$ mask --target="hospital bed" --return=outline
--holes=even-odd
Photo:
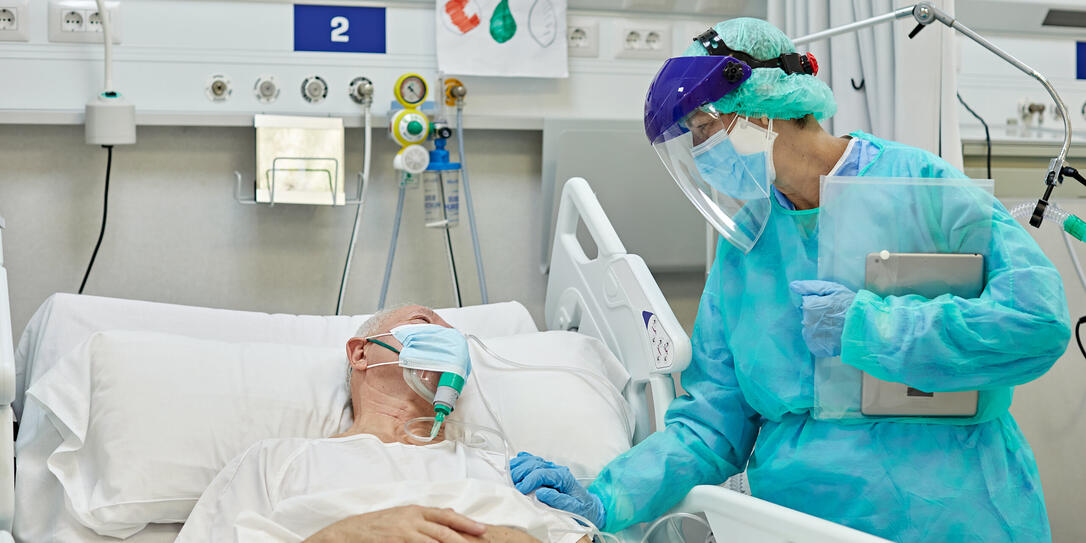
[[[13,478],[11,434],[0,435],[0,543],[11,534],[13,518],[17,537],[30,539],[43,524],[75,541],[116,541],[85,527],[72,511],[74,498],[54,474],[60,469],[49,457],[68,442],[69,423],[62,410],[48,411],[26,393],[52,369],[61,368],[95,334],[106,329],[178,334],[207,341],[262,342],[318,348],[334,346],[338,349],[366,317],[276,315],[64,294],[56,294],[44,303],[26,327],[14,357],[0,329],[0,419],[10,421],[14,415],[21,423],[18,439],[18,471]],[[676,393],[671,375],[681,371],[689,364],[692,346],[642,260],[626,251],[585,180],[574,177],[565,185],[561,200],[545,306],[546,330],[571,331],[600,341],[629,374],[621,392],[630,405],[635,423],[629,440],[636,443],[664,424],[664,412]],[[721,487],[696,487],[674,511],[705,514],[718,540],[757,541],[867,542],[883,540]],[[439,311],[453,326],[486,338],[536,332],[536,327],[524,307],[514,302]],[[179,524],[151,523],[126,539],[140,543],[172,540],[179,529]],[[590,258],[578,238],[578,224],[583,224],[597,250]],[[109,481],[92,481],[91,494],[109,491]],[[150,485],[168,481],[170,473],[154,473]],[[7,311],[6,287],[0,295],[1,310]],[[84,406],[72,405],[67,410],[79,410]],[[636,529],[625,538],[637,538]],[[70,380],[89,379],[73,375]]]

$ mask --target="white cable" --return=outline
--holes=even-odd
[[[364,206],[369,188],[369,180],[371,149],[371,113],[369,103],[364,106],[364,135],[363,158],[362,189],[356,211],[354,223],[349,242],[348,251],[341,282],[336,308],[336,315],[340,315],[342,310],[345,297],[346,286],[352,263],[356,237],[360,227]]]
[[[104,47],[104,92],[108,93],[113,91],[112,69],[112,37],[108,11],[106,9],[105,0],[96,0],[101,23],[103,29]]]

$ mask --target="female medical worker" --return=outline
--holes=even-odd
[[[1038,472],[1031,449],[1008,411],[1011,387],[1040,377],[1064,351],[1071,335],[1061,277],[1031,238],[996,201],[992,216],[990,253],[986,258],[986,287],[980,298],[883,296],[815,279],[819,250],[816,232],[820,175],[932,178],[965,176],[931,153],[857,132],[846,138],[831,137],[817,124],[837,110],[830,90],[812,74],[818,70],[813,58],[794,54],[794,45],[780,30],[759,19],[733,19],[718,24],[695,40],[682,57],[669,58],[651,85],[645,109],[647,135],[686,194],[721,234],[714,265],[707,280],[693,332],[693,361],[681,378],[687,394],[670,404],[665,427],[608,464],[589,488],[581,487],[565,467],[522,452],[510,463],[517,488],[553,506],[580,514],[610,532],[661,516],[697,484],[718,484],[746,468],[754,496],[895,541],[1049,541],[1050,534]],[[981,390],[992,392],[973,418],[963,419],[821,420],[812,417],[814,357],[840,355],[843,362],[880,378],[932,391]]]

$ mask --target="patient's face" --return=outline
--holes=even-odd
[[[449,328],[453,327],[428,307],[417,305],[411,305],[399,309],[388,315],[375,335],[385,334],[395,327],[410,324],[434,324]],[[356,343],[352,349],[352,343],[358,338],[353,338],[348,344],[348,350],[352,357],[361,355],[367,366],[387,362],[398,360],[398,354],[378,344],[371,342]],[[407,388],[402,376],[402,370],[397,365],[389,365],[376,368],[366,372],[373,374],[365,376],[368,380],[374,378],[390,381]],[[377,339],[398,350],[403,347],[393,335],[385,335]],[[430,372],[424,372],[423,378],[437,378]],[[356,351],[360,348],[361,352]]]
[[[387,316],[377,334],[385,334],[395,327],[410,324],[434,324],[449,328],[453,327],[428,307],[417,305],[411,305],[399,309]],[[375,363],[383,361],[398,360],[397,354],[372,342],[368,342],[368,346],[377,348],[373,354],[382,358],[375,358],[369,363]],[[402,346],[394,336],[388,335],[378,339],[397,349],[401,350]],[[367,350],[367,355],[371,354]]]

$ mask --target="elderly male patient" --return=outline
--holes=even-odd
[[[408,385],[398,364],[379,364],[398,360],[399,342],[387,332],[401,325],[426,324],[452,327],[432,310],[419,306],[409,306],[380,313],[366,321],[347,343],[349,385],[354,416],[353,425],[342,434],[323,439],[288,438],[259,441],[225,467],[204,492],[179,535],[177,542],[264,541],[360,542],[376,541],[462,543],[483,541],[528,542],[538,538],[574,542],[584,534],[573,522],[521,495],[507,483],[504,455],[488,453],[438,438],[423,447],[411,443],[403,428],[408,420],[434,415],[433,406]]]

